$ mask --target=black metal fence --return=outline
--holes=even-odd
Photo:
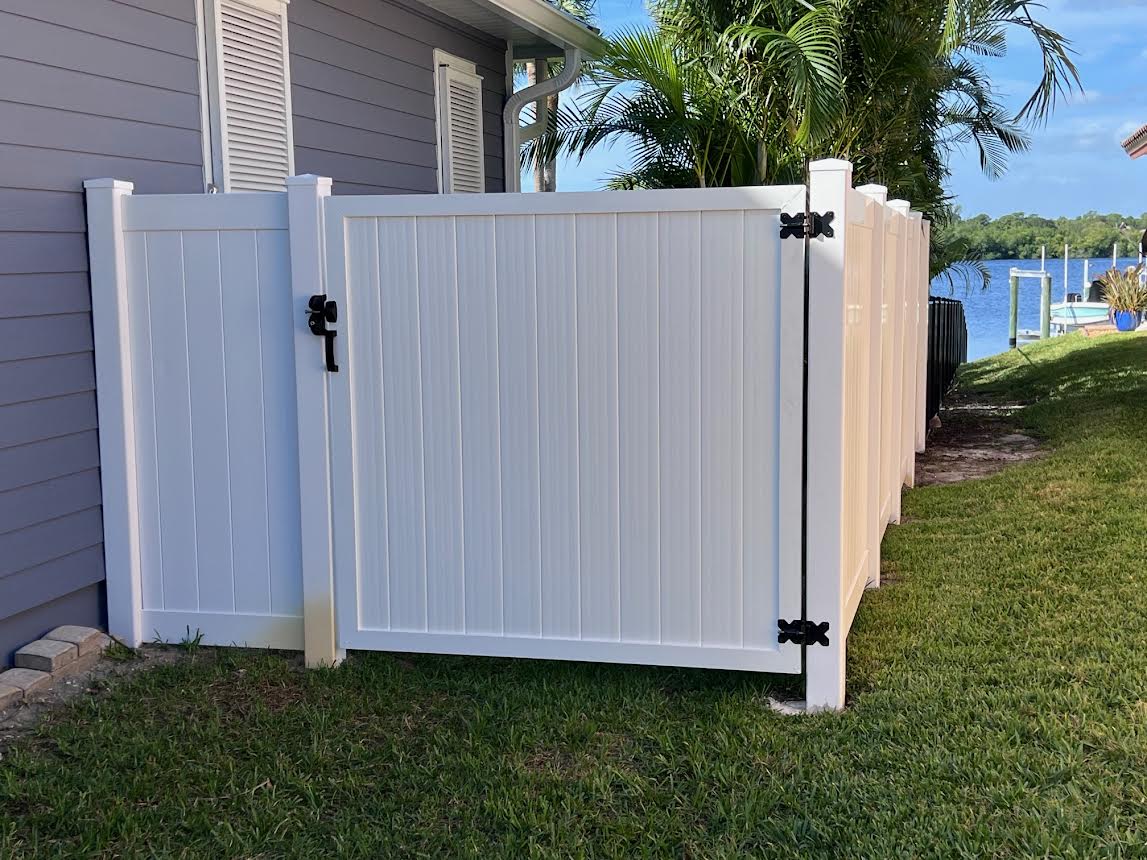
[[[943,397],[949,389],[959,366],[967,360],[967,328],[963,306],[960,301],[938,297],[929,297],[929,317],[927,367],[927,415],[929,420],[938,413]]]

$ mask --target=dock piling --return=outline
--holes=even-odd
[[[1040,330],[1040,335],[1041,339],[1046,339],[1050,337],[1051,331],[1050,327],[1051,309],[1051,277],[1050,273],[1044,272],[1041,278]]]
[[[1019,276],[1012,272],[1009,279],[1010,289],[1009,330],[1009,348],[1015,348],[1017,344],[1018,300],[1018,294]]]

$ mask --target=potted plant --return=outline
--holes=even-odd
[[[1141,280],[1142,266],[1132,266],[1123,271],[1113,269],[1105,274],[1102,278],[1104,301],[1109,305],[1114,323],[1119,331],[1132,331],[1138,326],[1141,314],[1147,310],[1147,284]]]

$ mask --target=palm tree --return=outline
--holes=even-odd
[[[655,29],[624,31],[609,42],[608,52],[591,66],[587,76],[593,85],[577,105],[557,114],[553,131],[528,150],[527,158],[549,158],[562,149],[582,158],[593,147],[623,138],[629,145],[634,167],[610,178],[610,187],[665,187],[758,184],[767,178],[771,156],[805,144],[824,133],[833,100],[825,95],[840,91],[838,18],[832,2],[810,10],[796,6],[784,15],[773,15],[776,3],[761,3],[746,15],[738,32],[723,36],[715,12],[682,5],[653,7]],[[769,117],[798,115],[799,122],[771,122]]]
[[[553,132],[531,150],[541,158],[563,148],[579,158],[601,143],[625,141],[634,167],[608,179],[611,187],[668,187],[802,181],[807,159],[829,155],[851,159],[858,181],[886,184],[893,195],[907,198],[934,220],[934,267],[944,267],[964,249],[946,243],[944,226],[951,217],[947,162],[954,150],[974,146],[986,173],[996,177],[1006,170],[1009,156],[1028,148],[1027,128],[1046,121],[1059,98],[1079,84],[1067,40],[1035,19],[1031,0],[653,0],[653,30],[620,34],[589,74],[596,85],[575,107],[562,111]],[[982,58],[1003,56],[1011,35],[1030,35],[1040,50],[1042,69],[1038,84],[1019,110],[1008,111],[996,92]]]
[[[966,261],[967,245],[954,240],[947,228],[953,217],[952,202],[945,189],[948,159],[956,150],[970,146],[978,153],[982,170],[993,179],[1005,173],[1011,155],[1025,151],[1029,145],[1028,128],[1047,121],[1059,98],[1080,83],[1066,39],[1038,22],[1031,13],[1038,4],[1024,0],[864,0],[850,4],[843,29],[844,64],[855,71],[845,78],[841,113],[825,151],[852,160],[859,181],[885,183],[894,195],[908,199],[933,219],[933,271],[939,273],[958,261]],[[1006,53],[1009,35],[1029,35],[1035,40],[1042,58],[1042,75],[1020,110],[1010,111],[1000,101],[982,59]]]

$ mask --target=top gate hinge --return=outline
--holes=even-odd
[[[785,213],[781,214],[780,238],[812,238],[823,236],[827,238],[834,238],[834,231],[831,225],[836,215],[831,211],[823,213],[814,212],[808,213],[811,220],[811,232],[806,221],[806,213],[802,212],[794,214]]]
[[[800,645],[816,645],[829,646],[828,631],[830,627],[829,622],[815,622],[807,620],[800,620],[786,621],[778,618],[778,637],[780,645],[789,642]]]

